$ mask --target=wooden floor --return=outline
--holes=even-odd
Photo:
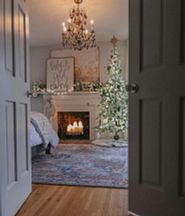
[[[79,187],[63,186],[39,185],[33,184],[33,192],[17,214],[16,216],[127,216],[128,194],[127,190],[120,189],[98,188]]]

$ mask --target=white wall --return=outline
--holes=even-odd
[[[52,46],[43,46],[39,47],[31,47],[30,52],[30,78],[31,82],[34,82],[41,81],[45,83],[46,81],[46,61],[49,56],[49,51],[54,47]]]
[[[58,46],[43,46],[39,47],[31,47],[30,56],[31,72],[30,76],[31,82],[35,82],[40,81],[46,83],[46,61],[49,56],[50,50],[57,47]],[[112,48],[112,44],[109,42],[98,42],[98,45],[100,49],[100,81],[103,82],[107,80],[108,79],[107,68],[107,67],[109,63],[110,56],[110,52]],[[128,42],[126,41],[119,41],[117,45],[123,67],[123,71],[125,79],[127,79],[128,69]],[[37,98],[33,98],[31,101],[31,107],[32,111],[37,111],[42,112],[43,110],[43,104],[42,99],[43,98],[39,97]]]
[[[47,46],[43,46],[41,47],[31,47],[30,52],[30,79],[31,83],[40,81],[44,83],[46,83],[46,75],[45,70],[46,72],[46,65],[45,67],[46,61],[46,60],[49,56],[49,51],[52,47]],[[43,112],[43,103],[42,96],[39,96],[39,97],[31,99],[31,111]]]

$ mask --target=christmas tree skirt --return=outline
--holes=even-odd
[[[116,141],[113,139],[99,139],[92,141],[92,144],[100,146],[109,147],[127,147],[128,145],[128,141],[126,141],[122,139]]]

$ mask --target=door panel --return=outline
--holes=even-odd
[[[7,154],[6,158],[7,166],[7,186],[10,188],[17,180],[18,173],[17,172],[17,161],[16,154],[17,150],[16,133],[16,115],[15,102],[6,102],[6,140]]]
[[[163,42],[163,11],[163,0],[156,0],[155,2],[146,0],[142,0],[144,1],[141,1],[141,22],[140,26],[141,44],[142,49],[141,50],[141,73],[146,68],[147,70],[150,66],[152,68],[160,66],[162,64],[163,56],[163,51],[162,53],[163,47],[162,48]],[[150,53],[150,55],[147,54]],[[152,13],[150,12],[153,11]]]
[[[30,87],[29,85],[28,50],[28,16],[26,8],[26,4],[24,0],[0,0],[0,14],[2,22],[0,26],[0,34],[1,38],[0,47],[1,64],[0,75],[1,76],[0,83],[0,122],[5,125],[0,127],[0,139],[1,143],[0,154],[0,170],[2,174],[0,181],[1,186],[0,207],[0,215],[5,216],[10,216],[14,215],[23,203],[31,191],[31,163],[28,126],[29,122],[30,101],[26,94]]]
[[[20,161],[21,169],[21,175],[22,175],[27,171],[29,170],[29,163],[28,158],[29,160],[28,153],[29,144],[28,141],[28,136],[27,125],[28,125],[27,121],[28,113],[27,104],[20,104],[20,128],[22,128],[22,130],[20,130],[20,144],[21,152],[20,156],[21,163]]]
[[[23,59],[22,60],[20,63],[20,70],[19,68],[20,73],[19,74],[23,81],[27,82],[27,78],[26,61],[26,29],[26,16],[22,8],[19,5],[18,10],[18,42],[19,58]]]
[[[140,101],[140,113],[141,117],[140,122],[140,153],[141,157],[140,164],[140,183],[143,184],[161,187],[161,169],[162,171],[161,165],[162,167],[161,158],[161,129],[162,131],[161,124],[162,120],[161,119],[162,115],[161,102],[157,100],[153,99],[145,99]],[[147,144],[150,143],[150,145]]]
[[[14,55],[13,32],[13,13],[12,15],[13,7],[13,0],[6,0],[4,6],[4,16],[5,34],[5,64],[7,72],[10,72],[13,76],[14,74]]]
[[[185,97],[183,98],[181,98],[180,105],[180,120],[181,118],[180,127],[181,125],[180,136],[181,139],[180,144],[180,165],[179,163],[180,171],[179,169],[180,175],[180,188],[179,192],[180,196],[185,198]]]
[[[166,215],[171,216],[185,216],[185,199],[184,195],[185,187],[184,183],[185,179],[185,162],[184,125],[185,119],[184,115],[185,81],[185,63],[184,59],[185,41],[185,0],[130,0],[130,18],[129,51],[130,55],[129,72],[129,83],[138,83],[139,89],[138,94],[129,94],[129,210],[143,216],[162,216]]]
[[[181,41],[180,45],[182,45],[182,54],[181,59],[182,57],[182,62],[185,63],[185,17],[184,13],[185,9],[185,2],[182,0],[181,3],[181,21],[182,27],[180,28],[182,28],[181,32],[180,36],[181,34]],[[184,43],[184,47],[183,45]]]

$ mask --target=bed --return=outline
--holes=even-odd
[[[35,112],[31,112],[30,132],[30,141],[32,149],[32,156],[34,156],[39,153],[43,150],[45,150],[47,154],[50,154],[51,147],[55,148],[58,144],[59,143],[59,139],[56,133],[49,122],[49,121],[46,116],[41,113]]]

